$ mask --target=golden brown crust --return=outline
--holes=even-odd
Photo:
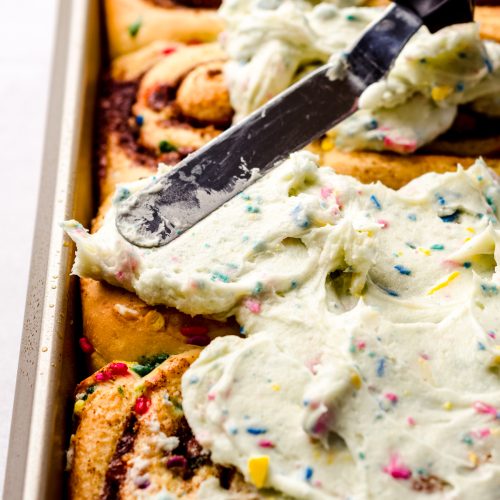
[[[230,124],[233,114],[233,110],[230,103],[229,92],[225,83],[223,72],[224,62],[220,61],[200,65],[188,74],[179,87],[177,94],[177,101],[182,113],[189,118],[203,122],[208,122],[217,125],[225,126]]]
[[[134,51],[154,41],[207,42],[215,40],[223,27],[223,23],[215,9],[193,8],[174,5],[170,8],[165,8],[143,0],[105,0],[106,17],[110,54],[112,58]]]
[[[92,221],[90,231],[92,233],[96,232],[102,225],[106,214],[111,206],[113,198],[113,196],[108,196],[101,204],[99,207],[96,215]]]
[[[429,150],[432,154],[445,156],[449,155],[461,157],[474,157],[483,156],[495,158],[499,156],[500,150],[500,134],[489,137],[481,138],[466,138],[462,140],[456,139],[450,139],[445,136],[436,140],[422,150]]]
[[[165,41],[157,40],[131,53],[120,56],[113,60],[111,66],[111,75],[114,80],[121,81],[130,81],[138,79],[148,70],[167,56],[181,49],[186,46],[178,42]]]
[[[206,478],[218,479],[227,490],[242,498],[256,498],[255,489],[244,483],[240,475],[233,470],[225,469],[213,464],[208,453],[203,451],[191,432],[182,412],[181,377],[199,354],[196,350],[171,357],[142,379],[133,373],[133,366],[122,363],[112,363],[82,382],[77,389],[76,417],[77,423],[76,431],[72,437],[70,491],[71,497],[76,499],[113,498],[136,498],[139,491],[153,496],[163,490],[192,499]]]
[[[239,333],[235,323],[223,323],[199,317],[192,318],[172,308],[148,306],[134,294],[113,286],[90,279],[81,279],[81,291],[84,334],[94,349],[91,355],[91,366],[94,370],[115,359],[122,359],[132,361],[161,354],[176,354],[191,350],[197,345],[204,345],[217,336]],[[203,333],[198,335],[185,333],[193,326],[200,327]]]
[[[500,42],[500,6],[478,6],[475,10],[475,21],[479,23],[480,27],[480,33],[482,38]]]
[[[72,462],[72,472],[69,485],[72,498],[80,500],[92,500],[99,497],[109,463],[115,450],[116,444],[126,427],[126,419],[134,400],[134,394],[133,387],[139,377],[131,373],[126,376],[116,377],[115,381],[100,384],[99,390],[88,395],[83,408],[80,412],[78,429],[71,439],[70,456],[68,458],[69,466]],[[89,389],[96,386],[95,374],[82,382],[77,388],[76,394],[85,395]],[[117,392],[117,384],[123,389]]]
[[[487,0],[476,2],[484,4],[476,6],[474,13],[474,20],[480,24],[480,33],[482,38],[496,41],[500,41],[500,6],[496,5],[497,0]],[[384,6],[390,3],[388,0],[368,0],[367,5],[370,6]]]
[[[498,3],[498,0],[479,0],[475,3],[480,4],[475,7],[474,16],[474,20],[480,24],[480,32],[482,38],[500,41],[500,6],[494,4]],[[389,0],[368,0],[367,5],[370,6],[384,6],[390,4]]]
[[[317,143],[309,148],[321,157],[321,164],[330,166],[339,174],[354,176],[362,182],[367,183],[379,181],[394,189],[398,189],[420,175],[431,172],[436,172],[440,173],[455,170],[458,164],[468,167],[476,161],[476,157],[467,157],[432,155],[418,155],[404,156],[387,153],[361,152],[343,152],[335,149],[325,152]],[[488,158],[487,162],[490,167],[500,174],[500,159]]]
[[[104,151],[101,157],[101,164],[105,165],[100,171],[99,186],[101,201],[112,196],[115,191],[117,184],[122,183],[131,182],[154,174],[155,168],[148,162],[140,162],[125,152],[120,143],[119,135],[111,132],[102,146]]]

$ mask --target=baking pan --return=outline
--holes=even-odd
[[[71,429],[71,410],[73,390],[82,373],[77,355],[77,341],[81,327],[78,285],[77,278],[69,276],[75,248],[65,237],[59,225],[64,219],[75,218],[88,224],[93,213],[92,198],[92,157],[93,119],[101,56],[100,5],[98,0],[72,1],[60,0],[59,4],[50,101],[30,277],[26,306],[3,498],[10,499],[54,499],[65,497],[65,453]]]

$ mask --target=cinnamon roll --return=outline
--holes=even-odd
[[[232,113],[227,89],[223,79],[223,67],[226,56],[218,44],[186,45],[168,42],[156,42],[132,54],[120,57],[113,62],[110,74],[104,80],[99,108],[99,143],[98,150],[100,194],[101,202],[114,192],[116,184],[154,174],[159,163],[174,165],[183,158],[215,137],[230,124]]]
[[[71,472],[69,485],[71,498],[80,500],[100,498],[105,499],[133,499],[147,497],[172,498],[166,495],[177,495],[187,499],[200,498],[199,494],[205,494],[207,498],[213,498],[213,494],[229,495],[226,497],[250,500],[259,498],[256,489],[243,481],[242,475],[233,468],[213,464],[209,453],[201,448],[191,431],[182,411],[181,377],[198,355],[198,351],[192,350],[169,358],[150,372],[156,363],[146,366],[135,363],[114,362],[109,364],[80,383],[77,388],[74,409],[75,428],[68,453],[68,468]]]

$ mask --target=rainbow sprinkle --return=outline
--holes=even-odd
[[[244,304],[247,309],[254,314],[259,314],[261,311],[261,303],[254,299],[250,299],[250,298],[245,300]]]
[[[431,95],[432,99],[436,101],[440,101],[446,99],[453,91],[453,87],[445,85],[446,86],[439,86],[433,87],[431,91]]]
[[[248,427],[246,430],[246,432],[252,435],[259,435],[267,433],[267,429],[258,427]]]
[[[377,209],[380,210],[382,209],[382,205],[381,204],[375,195],[372,194],[370,197],[370,200]]]
[[[258,446],[262,448],[274,448],[275,446],[275,445],[272,441],[263,439],[258,442]]]
[[[247,465],[248,469],[248,473],[250,477],[250,481],[258,488],[262,488],[266,483],[269,468],[270,460],[269,456],[263,455],[264,456],[250,457],[248,460]]]
[[[386,399],[390,401],[393,405],[397,403],[398,401],[398,397],[396,394],[392,393],[387,393],[384,395]]]
[[[427,295],[431,295],[447,286],[454,280],[461,275],[458,271],[455,271],[450,274],[442,281],[437,284],[433,287],[427,292]]]
[[[385,358],[381,358],[377,361],[376,372],[377,376],[379,377],[383,377],[385,373],[385,365],[386,361]]]
[[[500,417],[500,411],[499,411],[493,406],[483,402],[478,401],[472,404],[475,411],[480,414],[487,414],[491,415],[495,417],[495,419],[499,419]]]
[[[312,467],[308,466],[309,467],[306,467],[304,475],[306,481],[310,481],[312,479],[314,471]]]
[[[394,268],[396,270],[402,275],[406,275],[407,276],[411,275],[411,270],[402,265],[395,265]]]
[[[394,454],[391,456],[389,464],[383,468],[383,471],[391,476],[395,479],[400,480],[407,480],[411,478],[412,474],[411,470],[401,462],[398,456]]]
[[[131,38],[135,38],[138,34],[141,28],[142,24],[142,18],[138,18],[137,20],[129,25],[127,29],[129,34]]]

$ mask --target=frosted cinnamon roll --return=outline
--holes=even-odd
[[[174,308],[148,305],[135,294],[121,288],[88,278],[80,279],[83,327],[83,334],[79,341],[80,348],[84,355],[90,372],[94,372],[111,361],[118,359],[150,363],[151,359],[159,359],[206,346],[216,337],[227,335],[239,335],[239,327],[235,321],[222,322],[200,316],[192,316],[182,313]],[[111,204],[111,196],[101,206],[98,213],[91,226],[91,232],[97,231],[102,225],[105,216]]]
[[[339,124],[326,136],[325,149],[336,147],[344,151],[363,151],[390,152],[405,155],[421,152],[463,156],[498,155],[500,148],[500,104],[497,97],[500,87],[500,43],[483,38],[494,33],[495,22],[500,16],[500,8],[487,7],[487,13],[478,8],[479,25],[472,23],[450,26],[432,34],[423,26],[404,48],[386,77],[365,89],[359,99],[358,111]],[[236,121],[240,120],[321,64],[341,58],[366,28],[382,14],[383,9],[364,1],[320,2],[289,0],[270,2],[234,0],[224,2],[220,11],[227,24],[222,42],[230,58],[225,70]]]

